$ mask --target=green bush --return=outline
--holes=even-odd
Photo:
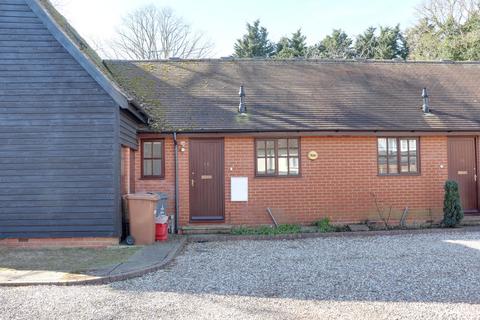
[[[293,234],[301,232],[301,228],[299,225],[291,224],[282,224],[277,227],[266,226],[254,227],[246,227],[244,226],[232,229],[231,233],[235,235],[266,235],[289,234]]]
[[[327,217],[326,217],[319,220],[314,223],[314,224],[318,229],[319,232],[323,233],[327,232],[331,232],[335,231],[335,229],[330,223],[330,219]]]
[[[457,182],[449,180],[450,181],[446,181],[444,189],[445,189],[444,208],[443,207],[444,214],[444,218],[442,224],[447,227],[454,227],[460,223],[464,216],[463,210],[461,204],[459,191]]]

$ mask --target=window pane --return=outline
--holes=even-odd
[[[410,140],[409,141],[409,147],[410,151],[416,151],[417,149],[417,145],[416,147],[417,141],[416,139],[412,139]]]
[[[417,156],[417,141],[415,140],[410,140],[409,145],[409,150],[410,156]]]
[[[289,148],[293,148],[297,149],[298,147],[298,139],[290,139],[288,140]]]
[[[387,174],[387,158],[385,157],[379,157],[378,160],[379,174]]]
[[[265,157],[265,141],[257,141],[257,157]]]
[[[152,171],[154,176],[161,176],[162,174],[162,169],[161,160],[153,160],[153,167]]]
[[[388,141],[388,153],[390,156],[397,155],[397,140],[394,138],[389,138]]]
[[[398,173],[398,169],[397,146],[397,139],[395,138],[389,138],[388,141],[388,157],[389,173],[393,174]]]
[[[260,174],[266,174],[265,161],[265,159],[263,158],[258,158],[257,161],[257,173]]]
[[[284,156],[284,157],[288,156],[288,140],[286,139],[279,139],[278,142],[278,156],[280,157]],[[279,166],[280,168],[280,165]]]
[[[146,176],[151,176],[152,174],[152,160],[144,160],[143,165],[143,175]]]
[[[281,148],[286,149],[288,147],[287,140],[288,139],[279,139],[278,142],[278,146],[279,150]]]
[[[153,158],[161,158],[162,156],[162,142],[154,142],[153,145]]]
[[[295,157],[289,159],[289,163],[290,175],[298,175],[299,173],[299,159]]]
[[[400,168],[400,171],[403,173],[408,173],[409,171],[409,169],[408,156],[403,156],[403,152],[402,152]]]
[[[387,142],[386,138],[379,138],[378,141],[378,155],[381,156],[386,156]]]
[[[275,174],[275,158],[267,158],[267,174]]]
[[[288,158],[279,158],[278,161],[279,171],[279,175],[288,175]]]
[[[297,157],[298,155],[298,150],[296,147],[295,149],[291,148],[289,150],[289,155],[292,156],[293,156]]]
[[[275,156],[275,145],[274,141],[270,140],[268,141],[266,141],[266,152],[268,156]]]
[[[151,158],[152,156],[152,142],[145,142],[143,146],[144,146],[143,151],[144,158]]]
[[[410,172],[415,173],[419,172],[418,171],[417,158],[415,157],[410,157]]]
[[[389,169],[389,173],[392,174],[397,174],[398,172],[397,158],[396,157],[394,158],[389,157],[388,159]]]

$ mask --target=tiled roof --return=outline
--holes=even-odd
[[[238,131],[315,131],[320,130],[439,131],[467,131],[480,130],[480,63],[363,61],[281,60],[221,60],[116,61],[105,61],[106,65],[118,83],[140,102],[154,120],[151,130],[160,131],[217,132]],[[238,115],[239,88],[242,83],[245,87],[248,116]],[[432,114],[423,115],[421,91],[425,86],[428,90]]]

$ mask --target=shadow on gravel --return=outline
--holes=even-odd
[[[111,284],[112,290],[135,292],[170,292],[184,294],[203,294],[274,298],[287,298],[303,300],[336,301],[430,302],[459,303],[480,303],[480,232],[457,234],[416,235],[351,238],[331,238],[283,241],[250,241],[195,243],[188,246],[182,255],[166,269],[137,279]]]

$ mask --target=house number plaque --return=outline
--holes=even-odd
[[[307,155],[308,159],[312,160],[316,160],[318,157],[318,153],[315,151],[309,151]]]

